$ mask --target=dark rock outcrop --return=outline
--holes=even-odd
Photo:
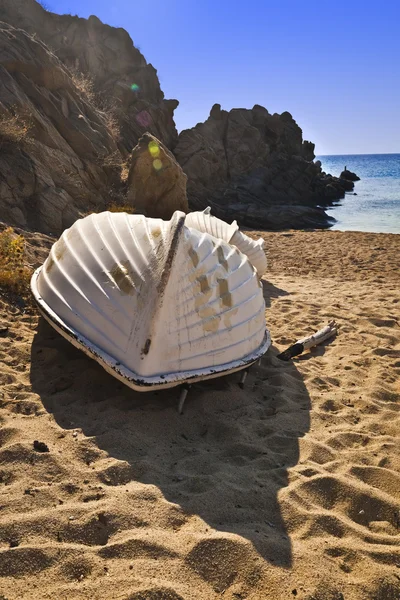
[[[135,47],[128,33],[123,28],[116,28],[103,24],[95,15],[85,19],[76,16],[55,14],[45,10],[34,0],[0,0],[0,20],[20,28],[37,37],[48,46],[51,50],[79,79],[81,73],[88,77],[88,81],[81,80],[84,86],[89,87],[107,112],[111,110],[120,130],[120,144],[123,150],[131,151],[142,134],[147,131],[153,134],[169,148],[173,147],[177,139],[177,133],[173,117],[174,110],[179,104],[177,100],[165,100],[164,95],[160,88],[157,72],[152,65],[147,63],[140,51]]]
[[[142,142],[135,148],[131,161],[128,185],[129,199],[137,209],[151,216],[169,217],[173,209],[187,210],[185,191],[186,178],[176,165],[171,150],[187,176],[188,197],[191,208],[202,209],[211,204],[214,214],[226,220],[237,219],[241,225],[269,229],[320,227],[329,226],[330,221],[323,209],[353,189],[354,184],[348,177],[338,178],[323,173],[319,161],[314,162],[314,143],[303,141],[302,131],[288,112],[273,115],[257,104],[251,110],[233,109],[228,113],[215,104],[207,121],[177,135],[173,115],[178,101],[164,99],[155,70],[135,47],[126,30],[106,26],[95,16],[88,19],[50,13],[33,0],[0,0],[0,18],[7,23],[0,24],[0,218],[13,224],[58,234],[85,212],[104,209],[113,197],[121,195],[125,190],[121,177],[123,163],[146,131],[159,140],[162,168],[156,170]]]
[[[328,227],[332,221],[321,208],[344,196],[345,192],[350,189],[349,182],[324,174],[319,161],[314,162],[314,144],[302,140],[302,131],[288,112],[272,115],[263,107],[256,105],[251,110],[234,109],[229,112],[222,110],[220,105],[214,105],[206,122],[197,125],[192,129],[181,132],[174,153],[188,177],[188,195],[190,207],[202,209],[211,204],[215,215],[228,220],[236,218],[241,225],[270,229],[279,229],[287,227]]]
[[[35,40],[25,32],[0,22],[0,213],[2,219],[13,224],[35,228],[45,232],[58,233],[70,225],[84,212],[105,207],[113,180],[113,175],[104,168],[104,161],[111,155],[118,153],[116,143],[110,133],[103,115],[82,97],[64,66],[39,40]]]
[[[340,178],[343,179],[353,182],[361,180],[360,179],[355,173],[350,171],[345,167],[345,168],[340,175]]]
[[[132,152],[128,178],[128,188],[127,199],[138,213],[151,217],[169,220],[176,210],[189,211],[186,193],[186,184],[187,178],[171,152],[158,140],[146,132]]]

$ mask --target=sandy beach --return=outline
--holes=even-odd
[[[245,600],[396,600],[400,599],[400,235],[328,231],[264,233],[269,266],[264,283],[267,322],[274,343],[259,365],[252,368],[242,390],[238,374],[194,386],[188,398],[183,416],[177,413],[177,390],[141,394],[126,388],[57,334],[34,310],[24,311],[2,297],[0,304],[0,598],[10,600],[46,599],[57,600]],[[276,355],[299,338],[318,330],[334,318],[341,328],[337,338],[285,364]],[[30,263],[39,265],[47,255],[52,239],[28,234]],[[45,443],[49,452],[34,450],[34,440]]]

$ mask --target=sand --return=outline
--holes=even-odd
[[[389,600],[400,599],[400,235],[329,232],[264,233],[270,266],[264,282],[267,320],[274,343],[260,365],[252,368],[242,391],[238,374],[204,383],[191,390],[183,416],[177,415],[177,390],[140,395],[124,387],[50,328],[38,315],[11,304],[3,297],[0,308],[0,421],[0,598],[16,599],[227,600],[285,599],[318,600]],[[275,356],[298,338],[322,327],[334,317],[340,325],[340,334],[333,341],[286,364]],[[31,235],[30,261],[41,262],[52,239]],[[34,450],[34,440],[47,444],[48,452]]]

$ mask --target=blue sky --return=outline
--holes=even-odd
[[[305,139],[316,142],[316,154],[387,153],[400,151],[400,0],[349,0],[345,1],[277,0],[148,0],[47,0],[50,11],[87,17],[94,13],[104,22],[127,30],[146,58],[157,70],[166,98],[176,98],[181,102],[174,116],[179,131],[206,119],[213,104],[220,103],[224,109],[239,107],[251,108],[256,103],[264,106],[271,112],[289,111],[303,129]]]

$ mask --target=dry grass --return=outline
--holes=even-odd
[[[118,141],[120,134],[120,130],[117,107],[107,98],[105,100],[104,95],[100,95],[96,93],[93,79],[88,75],[83,73],[77,69],[70,69],[72,79],[74,84],[87,101],[93,105],[100,114],[104,121],[106,126],[114,140]]]
[[[109,107],[103,110],[99,108],[98,109],[102,116],[111,135],[116,142],[120,139],[120,126],[118,120],[116,108],[111,105]]]
[[[134,214],[136,209],[132,206],[127,204],[119,204],[115,202],[111,202],[106,208],[108,211],[113,212],[125,212],[129,214]]]
[[[127,184],[127,182],[129,174],[129,168],[128,161],[124,161],[121,166],[121,181],[125,184]]]
[[[96,102],[96,94],[94,90],[94,83],[91,77],[82,73],[77,69],[70,69],[71,75],[72,80],[75,86],[79,91],[90,103],[95,104]]]
[[[0,114],[0,144],[5,143],[13,143],[18,144],[28,135],[29,129],[29,124],[25,118],[17,114],[13,115],[8,113]]]
[[[116,150],[102,159],[102,166],[114,169],[122,170],[122,168],[127,168],[127,164],[123,159],[121,154],[119,150]]]
[[[4,231],[0,232],[0,286],[6,291],[16,293],[24,297],[30,297],[29,289],[29,285],[32,269],[26,267],[24,260],[25,256],[25,241],[23,235],[17,235],[11,227],[7,227]]]
[[[119,150],[117,150],[103,159],[102,162],[102,167],[114,173],[113,181],[109,188],[109,200],[105,209],[114,212],[126,212],[129,214],[135,213],[134,207],[127,203],[127,183],[129,171],[128,161],[124,159]]]
[[[119,150],[116,151],[103,158],[101,162],[101,166],[108,169],[113,170],[118,173],[118,179],[122,184],[121,188],[126,185],[129,173],[129,169],[128,160],[124,158]]]
[[[116,213],[120,213],[124,212],[128,214],[135,214],[136,211],[134,207],[128,204],[122,202],[114,201],[110,201],[103,210]],[[81,215],[81,219],[92,214],[97,214],[100,212],[96,210],[91,210]]]

